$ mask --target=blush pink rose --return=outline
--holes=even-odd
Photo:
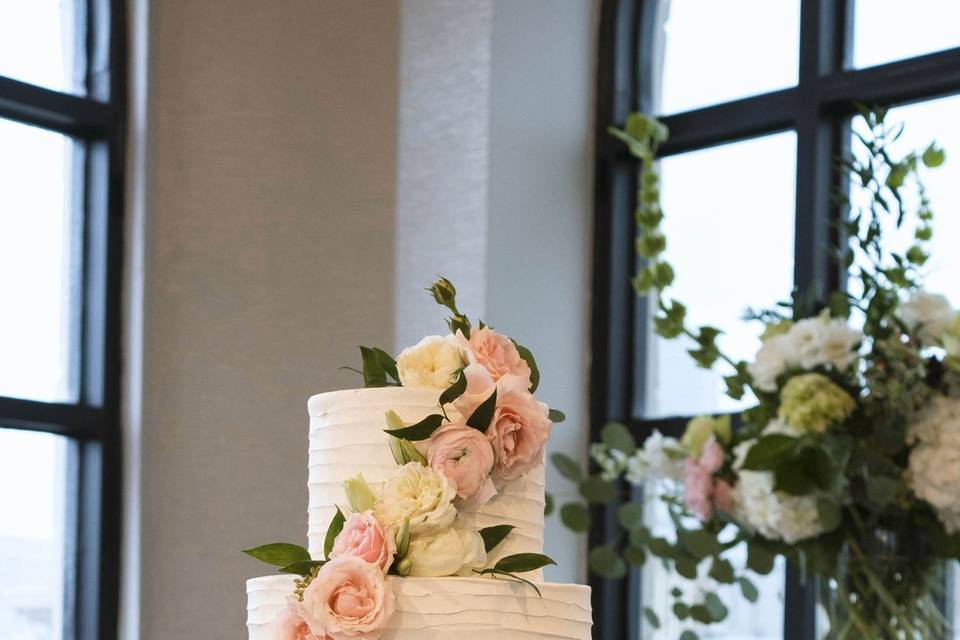
[[[290,603],[281,613],[277,623],[278,640],[329,640],[329,636],[318,636],[313,634],[301,615],[299,608],[295,603]]]
[[[705,468],[711,473],[718,471],[723,465],[725,453],[721,445],[717,442],[716,438],[711,436],[709,440],[704,445],[699,460],[699,464]]]
[[[324,565],[304,592],[301,608],[303,617],[311,632],[322,637],[326,635],[333,640],[377,640],[381,635],[382,630],[394,610],[394,596],[380,568],[355,556],[344,555],[331,560]]]
[[[538,402],[528,390],[528,381],[518,376],[506,375],[497,384],[497,402],[492,421],[485,434],[492,444],[495,456],[495,473],[500,480],[510,480],[520,477],[541,462],[546,444],[552,428],[548,408],[544,403]]]
[[[698,460],[693,458],[687,458],[684,462],[684,471],[683,478],[685,493],[685,500],[688,510],[700,520],[705,522],[711,519],[713,514],[712,492],[713,488],[713,473],[700,464]]]
[[[337,537],[330,554],[330,558],[347,555],[359,557],[365,561],[378,567],[385,573],[389,570],[396,553],[396,541],[394,536],[385,531],[370,511],[351,514],[347,519],[341,532]]]
[[[735,500],[733,487],[727,482],[723,480],[718,480],[714,482],[713,491],[713,502],[716,509],[728,514],[733,514],[735,507]]]
[[[498,333],[487,327],[472,330],[470,338],[466,339],[459,330],[454,337],[455,343],[466,351],[471,363],[478,363],[488,371],[495,382],[507,375],[514,375],[526,380],[526,388],[529,389],[531,372],[529,365],[521,357],[515,345],[507,336]]]
[[[458,497],[469,501],[470,506],[479,506],[486,503],[497,493],[490,475],[495,461],[493,447],[485,435],[476,429],[459,423],[452,423],[442,427],[433,433],[428,443],[427,461],[433,469],[442,473],[456,484]]]

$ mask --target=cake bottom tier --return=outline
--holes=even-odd
[[[467,638],[479,640],[590,640],[592,620],[589,587],[580,585],[538,583],[542,598],[529,586],[512,581],[492,578],[392,578],[388,579],[396,599],[395,611],[382,632],[381,640],[449,640],[453,638]],[[294,590],[294,576],[280,575],[252,579],[247,582],[249,640],[276,640],[280,637],[275,622]]]

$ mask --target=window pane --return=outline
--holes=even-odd
[[[79,52],[84,33],[81,26],[84,20],[85,4],[82,0],[0,0],[0,75],[64,92],[82,93],[85,62]]]
[[[783,636],[785,565],[782,557],[778,557],[773,571],[765,576],[751,574],[750,579],[758,589],[760,596],[756,604],[743,599],[738,585],[717,585],[703,574],[709,570],[709,563],[702,563],[701,568],[703,582],[697,586],[716,591],[729,609],[729,616],[721,623],[707,626],[678,621],[672,611],[674,599],[670,592],[675,586],[684,592],[684,600],[689,603],[696,602],[699,594],[692,590],[690,582],[665,569],[661,563],[649,560],[644,566],[641,589],[642,607],[650,607],[660,619],[661,626],[658,631],[642,623],[641,640],[672,640],[678,638],[684,630],[695,630],[701,640],[781,640]],[[674,541],[676,529],[663,502],[659,500],[655,489],[646,498],[645,506],[646,522],[652,533]],[[740,544],[724,556],[737,568],[746,567],[746,547]]]
[[[690,326],[709,324],[724,331],[717,344],[733,358],[750,360],[759,347],[760,326],[741,320],[746,307],[768,307],[789,297],[793,281],[795,165],[796,134],[788,132],[665,158],[661,161],[662,199],[665,215],[663,226],[668,242],[665,258],[674,266],[677,280],[667,295],[686,304]],[[645,386],[637,395],[646,399],[642,412],[647,418],[738,410],[752,401],[751,397],[737,403],[726,396],[722,373],[698,368],[686,352],[692,344],[684,340],[665,341],[651,332],[647,339],[646,375],[638,377]]]
[[[660,113],[675,113],[797,85],[799,62],[799,0],[726,0],[722,2],[706,2],[694,0],[660,0],[657,10],[654,50],[662,58],[652,66],[662,70],[662,78],[653,78],[654,109]]]
[[[75,367],[71,357],[78,327],[76,297],[80,258],[78,233],[73,214],[72,166],[79,147],[66,136],[0,119],[0,298],[5,304],[0,319],[0,395],[47,401],[72,401],[76,398]]]
[[[64,564],[66,438],[49,434],[0,429],[0,568],[0,637],[12,640],[44,640],[63,637],[63,601],[65,568]]]
[[[872,0],[868,2],[855,2],[854,37],[854,67],[866,67],[960,46],[960,4],[953,0],[911,0],[908,4],[898,0]]]

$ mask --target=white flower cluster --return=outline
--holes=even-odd
[[[960,532],[960,400],[937,397],[909,428],[908,441],[917,443],[909,458],[909,477],[910,485],[917,497],[927,502],[933,507],[948,533]]]
[[[843,319],[830,319],[829,312],[825,311],[816,317],[804,319],[792,325],[786,333],[773,336],[765,340],[754,361],[748,368],[756,387],[763,391],[776,392],[778,377],[791,368],[813,369],[819,366],[844,371],[856,362],[858,357],[857,349],[863,338],[863,333],[848,326]]]
[[[629,456],[619,450],[609,448],[605,445],[598,443],[591,446],[591,457],[600,467],[602,471],[601,475],[603,479],[611,481],[622,476],[633,486],[637,486],[649,479],[662,479],[680,482],[683,477],[683,460],[685,456],[683,449],[677,439],[663,436],[659,431],[655,431],[647,439],[642,447]]]
[[[900,306],[898,310],[898,315],[900,319],[921,343],[929,346],[942,344],[944,334],[956,315],[948,300],[942,295],[922,291],[918,291],[911,296],[909,300]]]
[[[773,472],[743,470],[742,466],[750,449],[756,441],[751,439],[736,446],[734,467],[738,473],[738,481],[734,490],[735,514],[737,518],[766,538],[772,540],[782,540],[790,544],[819,535],[823,530],[819,520],[815,496],[794,496],[774,490]],[[764,430],[764,434],[779,433],[796,436],[803,432],[774,419]]]

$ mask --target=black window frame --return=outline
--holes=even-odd
[[[801,0],[799,70],[797,86],[663,117],[671,138],[660,148],[661,157],[793,129],[797,135],[794,286],[819,298],[844,284],[844,270],[829,253],[829,242],[840,214],[829,194],[846,186],[834,160],[849,149],[850,119],[859,104],[898,105],[960,93],[960,47],[857,70],[851,65],[853,0]],[[642,391],[636,364],[644,359],[647,314],[643,299],[637,299],[629,282],[635,270],[633,211],[636,205],[637,164],[620,143],[607,135],[607,126],[622,123],[631,111],[653,112],[646,78],[656,75],[654,52],[657,0],[603,0],[600,11],[597,88],[591,392],[590,407],[591,441],[598,441],[600,428],[611,419],[626,423],[639,440],[655,429],[676,435],[681,432],[689,416],[655,419],[642,418]],[[638,638],[641,629],[640,570],[634,568],[624,581],[592,576],[595,639]],[[785,588],[784,640],[815,640],[815,597],[812,585],[803,583],[797,571],[788,566]],[[594,508],[594,526],[590,533],[590,546],[616,539],[618,502]],[[621,499],[640,499],[626,491]]]
[[[81,224],[80,296],[73,361],[77,363],[79,398],[75,403],[51,403],[0,396],[0,428],[54,433],[70,438],[66,462],[67,495],[63,640],[110,640],[117,637],[120,572],[121,512],[121,412],[122,291],[125,149],[127,98],[127,3],[123,0],[78,0],[80,30],[75,52],[86,62],[81,79],[86,91],[83,96],[56,91],[0,75],[0,117],[69,136],[77,143],[73,172],[78,189],[71,205]]]

